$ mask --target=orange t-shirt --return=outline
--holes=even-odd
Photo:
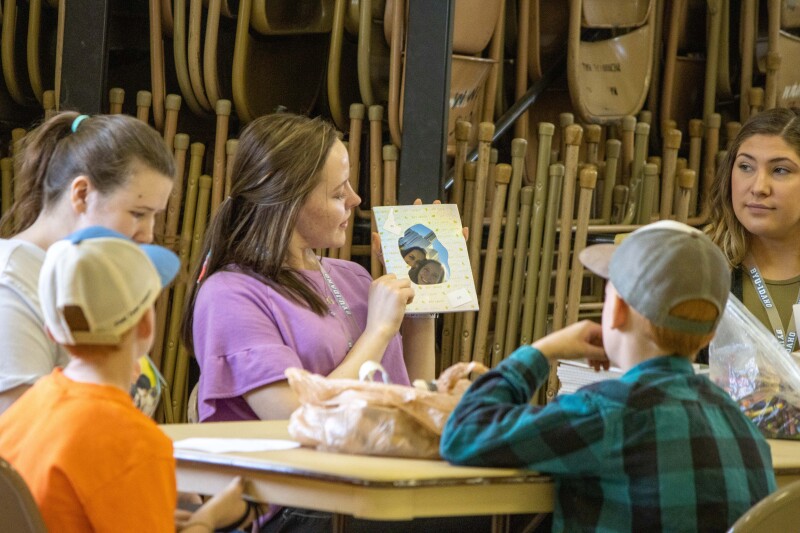
[[[113,531],[118,532],[175,532],[174,515],[177,498],[172,443],[154,422],[135,408],[128,394],[116,387],[74,382],[57,369],[42,378],[0,417],[0,455],[18,470],[29,486],[50,531],[65,532]]]

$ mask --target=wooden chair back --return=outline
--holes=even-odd
[[[279,35],[267,40],[259,38],[252,33],[252,21],[256,2],[252,0],[241,0],[239,7],[233,59],[232,91],[235,108],[241,121],[248,122],[254,118],[272,112],[280,105],[291,111],[303,114],[309,112],[315,103],[324,77],[326,58],[325,51],[328,47],[330,26],[316,24],[311,27],[314,31],[296,32],[290,35]]]
[[[570,92],[574,108],[584,121],[604,124],[617,121],[626,115],[634,115],[640,111],[647,96],[653,64],[653,43],[654,36],[655,0],[650,0],[647,11],[648,15],[645,23],[632,29],[623,35],[591,42],[583,41],[581,35],[584,18],[583,0],[571,0],[568,48],[568,77]]]

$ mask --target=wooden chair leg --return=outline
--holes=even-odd
[[[497,364],[507,354],[512,352],[519,344],[520,317],[522,305],[522,287],[527,275],[532,275],[537,267],[529,265],[526,274],[526,267],[527,249],[531,224],[531,215],[535,192],[532,186],[522,187],[520,194],[519,225],[515,248],[511,276],[511,286],[508,305],[508,319],[504,330],[498,328],[498,332],[503,333],[503,352],[497,356]],[[498,299],[498,305],[502,301]]]
[[[764,105],[764,109],[771,109],[775,107],[777,103],[777,95],[778,91],[777,80],[782,59],[778,47],[778,43],[780,28],[781,0],[768,0],[768,51],[766,57],[766,76]],[[713,112],[712,108],[710,112],[706,111],[706,116]],[[709,43],[712,36],[709,34]],[[722,0],[715,0],[718,2]]]
[[[190,273],[198,261],[209,213],[210,198],[213,180],[211,176],[203,175],[198,181],[197,202],[195,210],[189,267]],[[178,338],[178,350],[175,363],[175,371],[172,384],[174,412],[176,420],[183,422],[185,418],[188,380],[188,364],[190,355]],[[178,329],[182,318],[185,296],[185,292],[178,307],[177,302],[173,302],[174,309],[173,316],[177,317]],[[183,285],[184,289],[191,280],[187,279]]]
[[[544,336],[547,330],[549,303],[552,284],[551,279],[553,264],[559,203],[562,193],[565,170],[564,164],[550,164],[547,197],[547,206],[543,234],[542,255],[537,292],[533,336],[534,341]]]
[[[676,208],[676,220],[685,224],[689,217],[689,209],[692,191],[695,185],[696,177],[695,171],[690,169],[685,169],[678,174],[678,200]]]
[[[511,181],[512,167],[507,164],[497,164],[495,176],[495,192],[493,198],[488,238],[480,292],[480,302],[476,329],[473,360],[487,364],[492,364],[486,358],[486,348],[490,319],[493,314],[493,307],[492,303],[495,292],[495,280],[498,252],[508,185]]]
[[[212,181],[212,187],[210,203],[212,216],[217,210],[222,201],[225,186],[224,182],[225,178],[225,145],[227,141],[229,126],[229,122],[231,111],[231,104],[230,100],[222,99],[218,99],[215,106],[216,118],[216,127],[213,162]]]
[[[741,58],[740,91],[740,100],[739,119],[742,123],[746,122],[750,115],[750,109],[749,96],[752,85],[753,67],[753,57],[755,52],[756,14],[756,0],[742,0],[740,29],[741,35],[741,45],[742,49]]]
[[[503,56],[505,13],[505,2],[501,2],[500,7],[500,11],[493,34],[489,49],[488,57],[493,61],[489,75],[485,86],[483,113],[482,122],[493,122],[500,76],[500,71],[502,67]]]
[[[177,130],[179,114],[182,103],[182,99],[180,95],[176,94],[170,94],[166,96],[165,103],[165,109],[164,132],[163,134],[165,143],[170,151],[174,151],[174,140]]]
[[[491,142],[494,131],[494,124],[483,121],[479,126],[479,151],[473,202],[468,249],[472,271],[476,286],[480,286],[481,254],[485,210],[486,185],[489,177],[489,170],[491,155]],[[463,322],[461,349],[462,359],[472,360],[474,342],[475,312],[464,313]]]
[[[519,101],[527,90],[529,83],[528,73],[529,61],[528,55],[529,50],[531,11],[531,0],[519,0],[517,7],[517,44],[515,82],[515,101]],[[526,111],[515,121],[514,138],[528,139],[528,112]],[[538,10],[538,1],[536,7]]]
[[[698,202],[702,201],[703,208],[699,216],[702,221],[705,221],[708,215],[708,207],[707,203],[711,186],[716,172],[716,155],[719,150],[719,131],[721,124],[721,116],[717,113],[713,113],[707,119],[705,123],[705,137],[703,171],[703,180],[700,186],[702,191],[701,197]]]
[[[602,200],[601,212],[600,216],[602,223],[607,224],[611,223],[613,193],[617,180],[617,172],[621,147],[621,142],[616,139],[608,139],[606,142],[605,154],[606,158],[604,168]]]
[[[383,166],[383,205],[397,205],[397,163],[399,156],[398,147],[392,144],[383,146],[382,150]]]
[[[707,117],[714,112],[716,101],[716,88],[717,72],[719,53],[721,25],[723,24],[721,13],[722,9],[722,0],[707,0],[708,34],[707,41],[706,66],[704,90],[704,100],[703,107],[704,117]]]
[[[572,259],[567,306],[566,325],[572,324],[578,321],[580,300],[583,282],[583,266],[579,259],[579,255],[586,245],[593,196],[597,179],[597,170],[595,166],[590,165],[581,170],[579,180],[580,193],[575,236],[572,254]]]
[[[560,329],[564,326],[569,262],[569,253],[571,245],[573,216],[575,197],[575,188],[578,170],[578,158],[583,129],[578,125],[571,125],[565,131],[566,140],[565,173],[560,214],[560,229],[557,261],[553,323],[554,330]]]
[[[180,325],[186,290],[188,263],[193,233],[193,229],[198,190],[198,177],[190,175],[187,182],[185,198],[185,204],[179,256],[181,260],[182,265],[186,265],[182,275],[184,279],[180,279],[174,284],[172,294],[172,308],[167,333],[167,339],[164,354],[162,373],[171,391],[172,401],[171,410],[173,418],[177,418],[179,406],[179,400],[174,391],[177,372],[178,356],[180,340]],[[200,143],[193,143],[192,148]]]
[[[161,2],[166,0],[149,0],[150,44],[151,82],[153,117],[153,122],[156,129],[160,131],[164,130],[165,110],[165,72],[163,48],[163,36],[161,24]]]
[[[455,130],[456,148],[454,161],[453,184],[450,197],[450,202],[457,205],[460,213],[464,214],[464,181],[463,174],[469,148],[468,144],[472,127],[471,122],[460,120],[456,122]]]
[[[547,176],[549,164],[548,153],[551,147],[552,134],[554,130],[553,125],[549,123],[539,123],[539,152],[537,158],[537,169],[534,184],[534,194],[530,227],[529,240],[527,244],[527,273],[525,277],[521,324],[519,342],[523,344],[532,342],[533,326],[535,311],[535,302],[539,279],[538,274],[541,264],[541,256],[547,189]],[[523,293],[522,287],[514,285],[514,293]],[[516,346],[507,343],[506,349],[509,354]],[[514,335],[508,343],[516,343],[517,339]]]
[[[453,357],[454,361],[458,356],[458,361],[465,362],[469,362],[470,358],[471,350],[465,350],[465,344],[471,343],[471,332],[465,330],[466,321],[465,316],[469,313],[456,313],[453,341]],[[465,190],[464,195],[464,220],[471,220],[471,215],[474,210],[476,205],[474,201],[476,186],[477,162],[466,162],[464,169]],[[470,265],[474,273],[474,265]]]
[[[649,144],[649,138],[650,128],[649,124],[643,123],[637,123],[635,129],[635,141],[634,158],[631,169],[631,180],[629,190],[630,192],[628,210],[626,214],[626,218],[622,223],[631,223],[642,224],[646,223],[644,218],[649,218],[649,213],[645,215],[641,208],[643,196],[643,172],[647,157],[647,152]]]
[[[47,90],[43,92],[42,99],[42,106],[44,113],[44,120],[46,121],[53,117],[57,113],[55,101],[56,101],[55,94],[54,90]]]
[[[656,203],[656,194],[658,190],[659,171],[657,165],[653,163],[648,163],[644,165],[641,190],[641,197],[638,214],[639,218],[637,224],[642,225],[650,223],[652,214]]]
[[[634,157],[635,143],[635,138],[636,118],[632,116],[625,116],[620,123],[621,133],[621,149],[622,153],[621,168],[621,177],[620,184],[629,186],[631,179],[631,169]]]
[[[468,214],[465,210],[464,202],[465,186],[465,168],[468,149],[468,142],[472,125],[466,121],[457,121],[455,129],[456,147],[456,152],[454,160],[453,185],[449,199],[450,203],[456,204],[463,220],[468,220]],[[454,346],[454,340],[458,339],[460,331],[457,327],[457,322],[460,328],[460,313],[447,313],[443,319],[441,349],[441,371],[455,363],[454,356],[458,351]]]
[[[383,195],[382,190],[383,181],[382,174],[382,129],[383,107],[378,105],[373,105],[368,108],[370,132],[369,140],[370,152],[370,207],[379,206],[381,205]],[[382,266],[375,254],[370,254],[371,264],[371,271],[373,278],[379,277],[382,273]],[[376,231],[373,219],[373,224],[372,231]]]
[[[701,163],[703,151],[704,123],[701,119],[693,119],[689,121],[688,129],[690,139],[689,146],[688,168],[694,170],[697,176],[701,176],[703,171]],[[698,197],[698,183],[695,179],[689,206],[689,210],[691,217],[697,213]]]
[[[121,114],[123,110],[124,99],[125,97],[125,93],[124,89],[120,88],[113,88],[109,90],[109,114]]]
[[[136,117],[144,123],[148,123],[149,121],[150,108],[152,103],[152,93],[149,91],[142,90],[137,92],[136,102],[137,104],[137,112]]]
[[[527,140],[523,138],[514,138],[511,143],[512,171],[511,180],[508,191],[508,207],[502,253],[495,324],[495,338],[491,355],[491,366],[495,366],[505,357],[505,334],[509,313],[509,295],[510,297],[517,234],[521,220],[519,216],[520,206],[520,192],[524,169]]]
[[[676,186],[675,188],[677,159],[681,143],[682,135],[681,131],[677,129],[673,129],[668,131],[664,139],[664,143],[661,175],[662,177],[660,219],[665,220],[670,218],[674,210],[674,206],[676,199]]]
[[[232,171],[234,160],[238,147],[238,139],[228,139],[225,144],[226,158],[225,181],[225,194],[226,198],[231,195],[232,179]]]

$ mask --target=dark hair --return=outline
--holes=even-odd
[[[324,302],[301,273],[287,266],[288,248],[301,208],[320,180],[319,174],[338,136],[334,127],[325,120],[287,113],[277,113],[256,118],[242,130],[232,167],[230,196],[220,207],[209,224],[198,263],[193,268],[195,281],[203,270],[204,278],[190,286],[181,328],[185,346],[193,348],[193,314],[196,296],[202,284],[208,277],[233,265],[322,316],[327,312]]]
[[[722,250],[732,267],[739,266],[747,253],[749,244],[749,234],[736,217],[733,209],[731,187],[731,175],[741,144],[754,135],[779,136],[800,156],[800,122],[797,109],[773,108],[756,114],[745,123],[731,145],[718,169],[706,200],[710,216],[710,223],[704,230]]]
[[[125,115],[100,115],[84,118],[73,133],[72,124],[79,115],[75,112],[62,112],[50,118],[25,136],[16,155],[16,179],[21,183],[20,194],[11,208],[0,221],[0,234],[10,236],[27,229],[43,211],[54,205],[68,189],[75,176],[86,175],[101,194],[106,194],[127,183],[136,165],[140,164],[173,179],[176,165],[169,149],[156,131],[138,119]]]
[[[423,267],[429,264],[433,264],[437,265],[441,268],[439,279],[434,284],[440,283],[444,281],[445,275],[445,269],[441,262],[433,259],[424,259],[419,261],[416,266],[409,270],[409,277],[411,281],[418,284],[418,277],[419,273]]]
[[[145,374],[140,374],[137,379],[135,386],[138,388],[146,389],[148,390],[152,388],[152,384],[149,378]]]
[[[422,252],[423,256],[427,256],[426,252],[423,248],[414,246],[416,247],[405,248],[402,252],[402,256],[404,257],[413,251],[417,251]]]

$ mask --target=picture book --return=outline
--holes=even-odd
[[[455,204],[426,204],[428,205],[374,207],[373,212],[381,241],[386,270],[400,278],[410,278],[415,290],[414,300],[407,306],[406,314],[458,312],[478,310],[478,301],[461,220]]]

